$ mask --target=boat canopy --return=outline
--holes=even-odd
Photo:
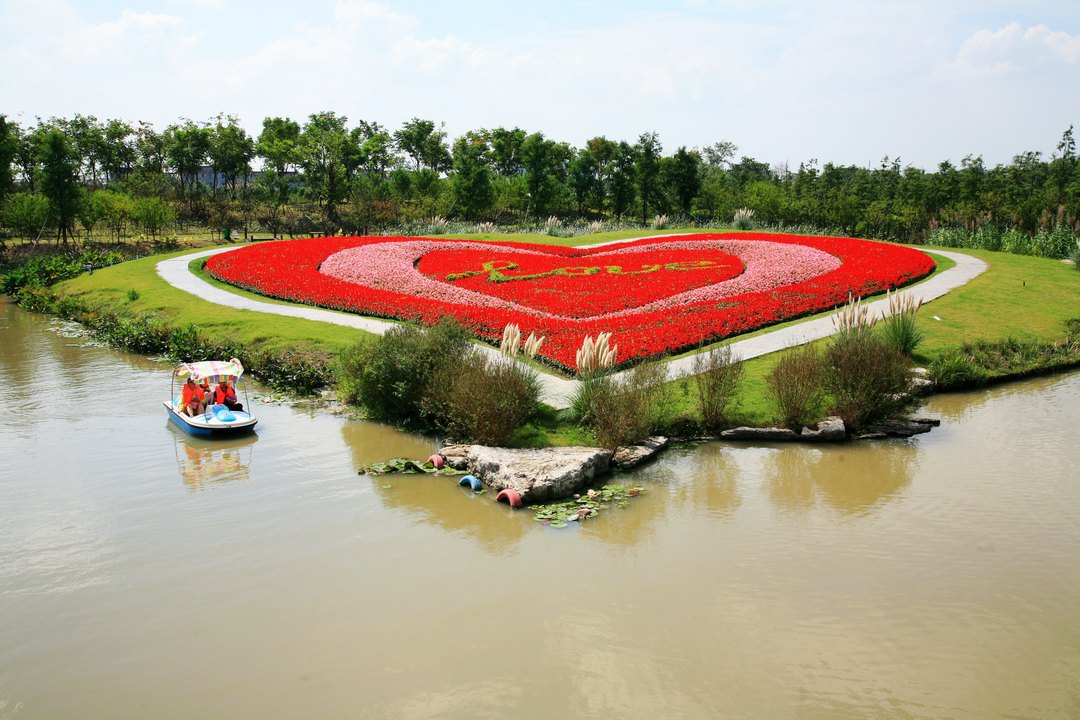
[[[234,358],[228,361],[213,360],[187,363],[180,365],[174,372],[174,376],[185,378],[190,376],[197,381],[205,379],[212,384],[224,379],[239,380],[244,371],[242,363],[238,359]]]

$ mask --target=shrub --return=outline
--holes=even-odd
[[[697,407],[704,428],[714,431],[724,429],[729,423],[726,409],[735,397],[743,372],[743,366],[733,355],[730,346],[724,346],[710,352],[697,355],[694,359],[692,383],[696,391]]]
[[[910,393],[910,373],[906,358],[896,349],[880,338],[866,333],[835,338],[825,352],[823,368],[824,386],[833,399],[833,412],[842,418],[849,430],[858,430],[867,425],[893,418],[915,402]]]
[[[1077,239],[1075,246],[1071,250],[1069,255],[1074,267],[1078,271],[1080,271],[1080,239]]]
[[[458,440],[496,446],[507,446],[515,431],[535,416],[538,409],[541,386],[537,375],[531,368],[508,357],[493,357],[476,350],[469,350],[459,363],[445,365],[435,375],[429,391],[422,402],[426,416],[435,419],[441,428],[450,433]]]
[[[916,314],[922,303],[922,298],[917,299],[910,293],[903,294],[887,292],[888,304],[888,313],[882,315],[884,337],[888,343],[904,355],[910,357],[925,335],[916,325]]]
[[[362,336],[359,340],[346,348],[339,353],[334,363],[334,373],[337,383],[337,396],[343,402],[351,404],[360,404],[360,380],[364,367],[365,362],[372,352],[371,345],[377,340],[371,336]]]
[[[453,319],[445,318],[429,329],[402,325],[392,329],[366,346],[356,349],[356,355],[352,360],[354,372],[348,379],[343,377],[338,380],[353,385],[356,397],[372,417],[416,428],[431,428],[434,420],[425,412],[422,401],[434,378],[446,367],[459,366],[469,346],[470,333]]]
[[[666,367],[657,363],[644,363],[627,372],[621,380],[609,375],[600,375],[583,384],[581,392],[587,393],[585,397],[575,398],[574,406],[584,406],[583,423],[592,433],[600,446],[611,450],[643,440],[663,425],[672,413],[672,395],[666,383]]]
[[[815,423],[821,418],[825,404],[825,391],[823,381],[823,361],[817,346],[808,344],[791,350],[781,356],[777,364],[767,377],[768,392],[776,407],[781,424],[794,430]]]

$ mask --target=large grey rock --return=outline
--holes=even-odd
[[[668,438],[661,436],[649,437],[639,445],[619,447],[615,452],[612,459],[612,466],[625,470],[634,467],[652,458],[668,444]]]
[[[790,429],[771,427],[751,427],[741,426],[720,432],[720,438],[724,439],[770,441],[789,441],[799,439],[799,435]]]
[[[462,444],[445,445],[438,453],[443,456],[446,465],[456,470],[464,470],[468,469],[468,451],[471,446]]]
[[[929,418],[903,418],[867,426],[858,435],[858,439],[876,439],[890,437],[899,437],[904,438],[923,433],[929,432],[932,428],[940,425],[940,420]]]
[[[834,416],[830,416],[818,423],[814,429],[804,427],[799,435],[799,440],[822,442],[833,442],[845,440],[847,435],[845,424],[841,418]]]
[[[470,470],[488,487],[495,491],[509,488],[518,492],[524,503],[539,502],[571,496],[582,489],[596,478],[608,472],[612,455],[611,451],[586,447],[565,447],[534,449],[507,449],[474,445],[469,447],[467,455]]]

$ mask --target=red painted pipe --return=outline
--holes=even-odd
[[[523,504],[519,493],[515,490],[507,488],[500,491],[497,496],[497,502],[501,502],[505,500],[511,507],[516,508],[521,507]]]

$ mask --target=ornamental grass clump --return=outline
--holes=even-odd
[[[906,356],[911,357],[915,349],[925,336],[916,324],[916,315],[922,303],[922,297],[916,299],[911,293],[893,293],[887,290],[888,310],[882,313],[882,322],[884,338],[895,348]]]
[[[587,230],[589,234],[595,234],[599,233],[604,232],[605,228],[605,222],[598,220],[589,222],[587,226]]]
[[[546,233],[551,236],[557,236],[563,224],[561,220],[556,216],[553,215],[548,217],[545,223]]]
[[[494,222],[486,221],[488,222],[483,222],[477,223],[475,232],[478,234],[490,234],[496,232],[496,226]]]
[[[619,377],[610,373],[618,355],[618,346],[611,344],[611,333],[602,333],[595,338],[587,336],[576,356],[580,386],[571,401],[569,414],[592,433],[598,445],[611,450],[643,440],[674,415],[673,394],[666,383],[667,375],[665,366],[654,362],[641,364]]]
[[[669,222],[669,217],[665,214],[657,214],[654,218],[652,222],[652,227],[655,229],[664,229],[668,226]]]
[[[615,362],[618,347],[610,345],[611,333],[601,333],[595,339],[591,336],[586,336],[576,354],[576,363],[580,384],[571,401],[570,413],[573,418],[586,425],[589,423],[593,392],[607,381],[606,376]]]
[[[576,363],[579,375],[585,376],[610,367],[614,365],[617,356],[618,346],[609,344],[612,336],[610,332],[598,334],[595,341],[592,336],[587,336],[576,354]]]
[[[754,215],[754,210],[749,208],[740,208],[735,213],[733,219],[733,223],[736,228],[740,230],[751,230],[753,227],[753,223],[752,219]]]
[[[808,344],[790,350],[782,355],[766,380],[769,395],[775,405],[780,421],[784,426],[796,431],[819,421],[823,414],[826,398],[823,380],[823,360],[817,346]]]
[[[700,354],[694,357],[692,382],[696,393],[697,408],[704,428],[711,431],[718,431],[730,426],[730,417],[728,409],[735,397],[743,374],[743,365],[734,355],[728,345],[709,352]]]
[[[855,299],[849,294],[847,303],[833,316],[832,320],[836,333],[837,339],[841,340],[856,337],[862,337],[871,335],[877,319],[871,318],[868,309],[861,304],[861,298]]]
[[[433,235],[443,234],[449,230],[450,222],[444,216],[434,216],[427,225],[427,233]]]

